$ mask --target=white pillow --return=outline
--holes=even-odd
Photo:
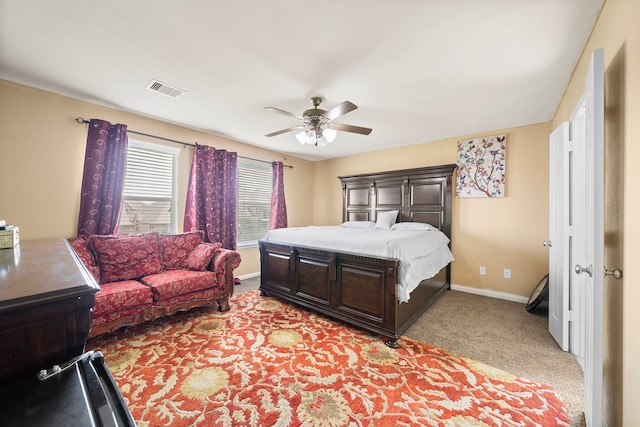
[[[340,225],[343,227],[360,228],[373,228],[375,224],[373,221],[347,221]]]
[[[391,229],[392,230],[419,231],[430,231],[434,229],[431,225],[426,223],[412,222],[400,222],[402,223],[397,223],[392,226]]]
[[[389,229],[396,221],[398,214],[399,210],[394,210],[392,211],[380,212],[377,214],[377,218],[375,226],[376,229]]]

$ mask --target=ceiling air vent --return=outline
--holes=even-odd
[[[180,96],[180,95],[186,91],[155,80],[153,80],[148,84],[147,89],[167,95],[176,98]]]

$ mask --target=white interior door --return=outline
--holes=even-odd
[[[568,127],[569,143],[565,145],[567,128],[564,122],[550,137],[550,242],[544,242],[550,247],[549,330],[564,350],[568,340],[569,350],[575,354],[584,371],[585,399],[584,408],[587,427],[603,426],[603,336],[604,222],[604,65],[603,50],[599,49],[593,52],[585,87],[585,92],[572,113]]]
[[[585,416],[588,426],[603,426],[603,397],[602,393],[603,383],[603,332],[604,226],[604,56],[602,48],[593,52],[586,83],[585,97],[586,101],[586,176],[587,194],[594,197],[587,197],[588,201],[586,212],[586,242],[584,263],[575,267],[576,274],[580,269],[580,275],[587,278],[586,307],[587,318],[586,325],[585,384]],[[588,274],[588,266],[591,266],[592,273]]]
[[[584,95],[571,116],[570,127],[570,136],[572,149],[570,153],[570,222],[572,231],[570,237],[570,256],[573,267],[570,276],[571,287],[570,291],[571,305],[580,310],[577,316],[572,315],[573,320],[570,329],[572,351],[576,354],[584,369],[585,397],[585,416],[588,426],[602,426],[603,422],[603,287],[604,268],[603,264],[604,248],[604,70],[603,51],[600,49],[593,52]]]
[[[586,112],[586,98],[584,94],[572,113],[570,121],[569,182],[569,236],[568,240],[569,250],[569,257],[567,267],[569,293],[570,297],[569,305],[571,310],[571,322],[569,326],[570,342],[570,350],[577,358],[584,371],[584,362],[586,347],[586,324],[588,315],[586,305],[587,275],[581,275],[575,272],[575,264],[584,262],[588,228],[586,215],[592,194],[587,183],[586,135],[587,131]]]
[[[569,256],[569,122],[563,122],[550,136],[549,146],[550,152],[550,167],[549,184],[550,202],[549,240],[543,243],[549,247],[549,331],[563,351],[570,351],[569,340],[570,307],[569,282],[570,261]]]

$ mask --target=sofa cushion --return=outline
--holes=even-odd
[[[68,239],[70,244],[76,253],[81,262],[83,263],[87,270],[94,278],[98,283],[100,280],[100,270],[93,255],[89,250],[86,244],[87,243],[85,239],[79,237],[77,238]]]
[[[129,280],[110,283],[100,285],[100,291],[95,294],[96,302],[93,311],[93,315],[99,315],[106,312],[113,312],[122,310],[126,308],[148,305],[153,302],[152,292],[150,288],[135,280]]]
[[[141,281],[152,289],[154,300],[161,300],[207,288],[216,287],[217,283],[215,273],[208,271],[169,270],[162,273],[143,277]]]
[[[191,253],[202,241],[204,233],[201,231],[193,231],[175,235],[165,235],[161,234],[158,236],[163,265],[164,269],[171,270],[184,268],[187,259]]]
[[[211,261],[216,250],[220,249],[222,245],[221,243],[201,243],[194,249],[188,257],[185,263],[185,268],[192,270],[198,270],[200,271],[205,270]]]
[[[159,248],[157,233],[149,233],[137,235],[110,235],[106,236],[98,235],[91,236],[88,240],[90,247],[93,251],[100,269],[101,283],[108,283],[117,281],[135,279],[147,275],[159,273],[163,271]]]

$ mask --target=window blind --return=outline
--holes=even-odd
[[[271,165],[242,159],[238,164],[238,206],[237,229],[237,247],[256,245],[258,240],[263,239],[269,228],[271,209],[272,175]]]
[[[121,217],[119,233],[125,234],[155,231],[166,233],[175,233],[177,229],[176,200],[175,192],[177,175],[176,171],[177,155],[173,150],[159,146],[155,149],[149,148],[149,146],[130,142],[127,154],[127,165],[123,197],[123,206]]]

